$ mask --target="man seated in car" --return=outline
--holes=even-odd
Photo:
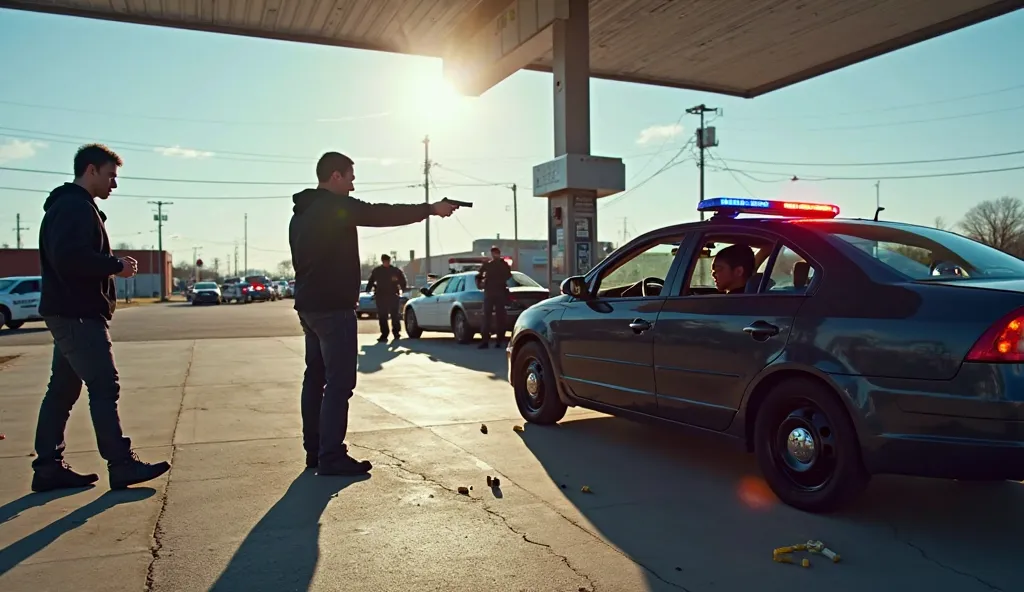
[[[753,274],[755,263],[755,257],[752,247],[737,244],[724,248],[716,255],[712,264],[712,276],[719,292],[729,294],[743,294],[747,283]]]

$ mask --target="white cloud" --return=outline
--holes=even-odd
[[[163,155],[163,156],[189,159],[206,158],[213,156],[214,152],[203,151],[176,146],[170,147],[161,147],[155,148],[155,151]]]
[[[10,139],[0,145],[0,163],[31,158],[36,154],[38,150],[46,147],[47,143],[33,140],[25,141],[14,139]]]
[[[664,141],[672,139],[682,134],[684,130],[682,124],[658,125],[651,126],[641,131],[635,143],[642,145],[658,141]]]

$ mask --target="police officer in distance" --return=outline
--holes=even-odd
[[[367,284],[367,292],[372,292],[376,301],[378,318],[381,335],[378,341],[383,342],[387,341],[388,331],[388,317],[391,319],[392,334],[395,339],[399,339],[401,330],[399,304],[401,296],[407,289],[406,277],[401,270],[391,265],[391,257],[387,254],[382,254],[381,259],[382,264],[372,271]]]
[[[511,267],[502,259],[500,249],[493,245],[490,251],[492,258],[481,266],[477,278],[478,285],[484,292],[484,305],[482,327],[481,332],[482,342],[478,348],[485,349],[489,348],[490,328],[494,325],[495,341],[496,347],[500,348],[503,344],[507,319],[506,306],[509,299],[508,282],[511,278]],[[492,313],[495,318],[492,321]]]

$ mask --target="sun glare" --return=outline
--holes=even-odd
[[[413,106],[412,110],[418,123],[424,127],[426,131],[435,132],[443,128],[456,127],[460,126],[460,117],[467,115],[468,108],[471,104],[472,98],[461,95],[450,83],[440,75],[425,82],[415,95],[410,97]]]

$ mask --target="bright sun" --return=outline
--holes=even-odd
[[[412,104],[412,111],[418,123],[422,125],[429,131],[436,131],[442,127],[458,126],[460,115],[464,115],[472,99],[460,94],[450,83],[441,76],[437,76],[425,81],[410,100]]]

